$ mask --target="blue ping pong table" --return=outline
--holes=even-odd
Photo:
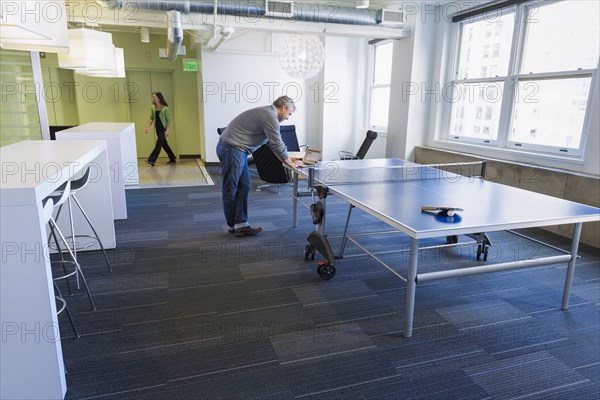
[[[474,176],[472,163],[424,166],[393,158],[383,159],[332,161],[322,161],[311,167],[294,167],[293,194],[293,226],[297,223],[297,203],[307,206],[298,196],[299,175],[306,178],[315,203],[310,208],[320,203],[322,218],[313,219],[321,238],[325,240],[326,202],[327,196],[333,194],[350,205],[342,242],[342,249],[346,242],[351,210],[356,207],[384,222],[398,231],[410,237],[408,264],[406,273],[390,267],[378,260],[387,269],[407,284],[403,333],[405,337],[412,337],[416,283],[557,263],[568,263],[564,287],[561,309],[567,309],[574,274],[582,224],[600,220],[600,209],[566,200],[488,181]],[[573,237],[569,253],[527,260],[519,260],[494,264],[480,262],[471,267],[419,273],[418,267],[420,240],[438,237],[455,237],[459,235],[472,235],[477,233],[556,225],[574,224]],[[452,216],[440,212],[436,213],[420,211],[423,206],[458,207],[462,209]],[[331,264],[331,255],[323,254]]]

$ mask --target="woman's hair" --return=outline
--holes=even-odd
[[[163,94],[160,92],[157,91],[152,93],[154,95],[158,98],[160,103],[163,106],[167,106],[168,108],[168,105],[165,99],[164,98]]]
[[[291,111],[291,112],[295,111],[296,107],[293,100],[290,97],[286,96],[281,96],[274,101],[273,104],[275,107],[280,109],[285,105],[287,109]]]

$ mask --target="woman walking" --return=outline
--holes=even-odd
[[[146,161],[149,165],[154,166],[162,148],[167,154],[169,158],[168,164],[172,164],[176,162],[176,157],[174,153],[167,142],[167,138],[169,135],[170,118],[168,105],[161,92],[152,92],[152,103],[150,119],[144,133],[148,134],[149,129],[152,125],[154,123],[157,136],[156,146]]]

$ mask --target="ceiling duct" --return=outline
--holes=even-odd
[[[167,11],[167,44],[165,57],[170,61],[174,61],[180,53],[182,49],[185,55],[185,51],[182,47],[181,44],[183,40],[183,27],[181,19],[181,13],[175,10]]]
[[[273,17],[286,18],[292,18],[294,15],[294,5],[293,1],[276,1],[264,0],[265,8],[265,16]]]
[[[269,15],[269,11],[264,7],[264,3],[275,3],[271,1],[266,2],[252,1],[234,1],[212,2],[205,0],[175,0],[163,1],[141,0],[100,0],[111,8],[121,9],[127,5],[128,9],[151,11],[167,11],[174,10],[186,14],[193,13],[214,14],[216,5],[216,13],[220,15],[228,15],[253,18],[261,17],[290,19],[299,21],[320,23],[358,25],[379,25],[376,10],[336,7],[335,12],[315,12],[313,8],[296,3],[289,7],[293,15],[291,18],[281,15]],[[292,2],[279,1],[278,3],[290,3]]]
[[[402,28],[406,22],[405,17],[403,10],[390,10],[382,9],[377,11],[377,22],[383,26],[394,27]]]

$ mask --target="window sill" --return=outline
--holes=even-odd
[[[454,151],[474,156],[492,158],[497,160],[517,162],[531,164],[537,163],[542,166],[561,169],[567,169],[581,167],[584,163],[584,159],[580,157],[570,157],[558,155],[506,148],[497,148],[471,143],[458,143],[453,141],[441,140],[434,140],[430,145],[435,148]]]

